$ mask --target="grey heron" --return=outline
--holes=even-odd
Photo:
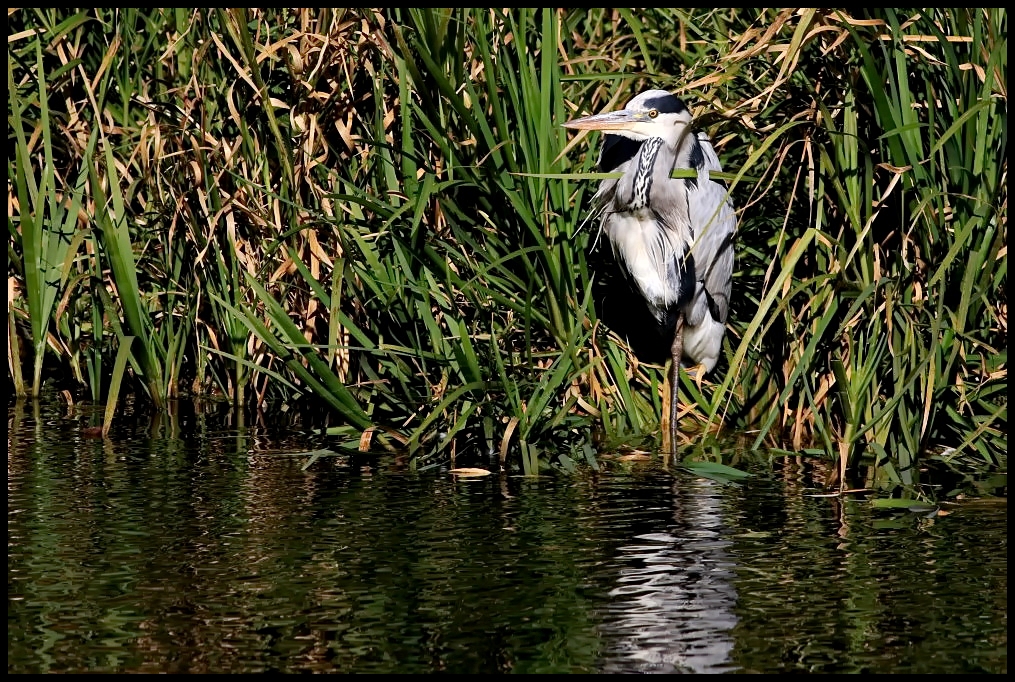
[[[693,129],[691,113],[681,99],[664,90],[648,90],[631,99],[624,109],[574,119],[562,124],[568,128],[606,131],[597,164],[602,172],[619,172],[622,176],[603,180],[593,198],[593,215],[610,242],[617,261],[643,299],[656,323],[672,337],[669,377],[669,446],[675,451],[678,434],[678,389],[680,366],[685,359],[699,365],[705,374],[713,370],[720,356],[729,306],[737,220],[725,183],[709,176],[709,171],[722,172],[720,162],[707,134]],[[693,176],[672,178],[674,168],[696,172]]]

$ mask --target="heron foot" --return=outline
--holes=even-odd
[[[684,370],[688,377],[693,381],[700,393],[707,370],[703,364],[699,363],[688,366],[685,366]]]

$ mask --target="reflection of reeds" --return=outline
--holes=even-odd
[[[9,307],[11,377],[19,393],[36,392],[44,378],[61,376],[114,407],[121,378],[159,405],[181,393],[221,393],[238,402],[274,403],[308,395],[324,402],[342,422],[335,432],[356,447],[381,442],[424,459],[444,459],[475,442],[532,472],[548,460],[594,462],[589,430],[603,448],[655,439],[662,409],[662,366],[637,361],[623,330],[597,324],[595,229],[583,228],[595,148],[558,126],[566,118],[616,105],[645,87],[667,87],[690,101],[719,148],[741,222],[727,360],[706,380],[684,379],[682,423],[696,430],[752,431],[755,444],[816,451],[839,463],[838,477],[869,461],[869,484],[913,484],[920,458],[948,445],[949,460],[1003,468],[1006,449],[1006,14],[991,10],[931,10],[909,17],[882,10],[860,17],[820,10],[607,11],[387,10],[71,11],[22,9],[9,13],[9,289],[22,292]],[[21,380],[21,361],[32,364],[31,382]]]

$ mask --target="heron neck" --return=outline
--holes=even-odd
[[[638,157],[638,164],[633,183],[633,197],[630,205],[630,209],[639,209],[647,207],[653,181],[653,169],[657,155],[663,143],[663,139],[658,137],[648,138],[642,145]]]

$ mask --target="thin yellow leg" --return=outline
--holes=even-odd
[[[679,437],[679,400],[678,402],[680,368],[682,356],[683,336],[684,316],[682,312],[678,314],[671,350],[672,359],[669,374],[669,422],[668,426],[669,438],[669,451],[675,456],[677,452],[677,445]]]

